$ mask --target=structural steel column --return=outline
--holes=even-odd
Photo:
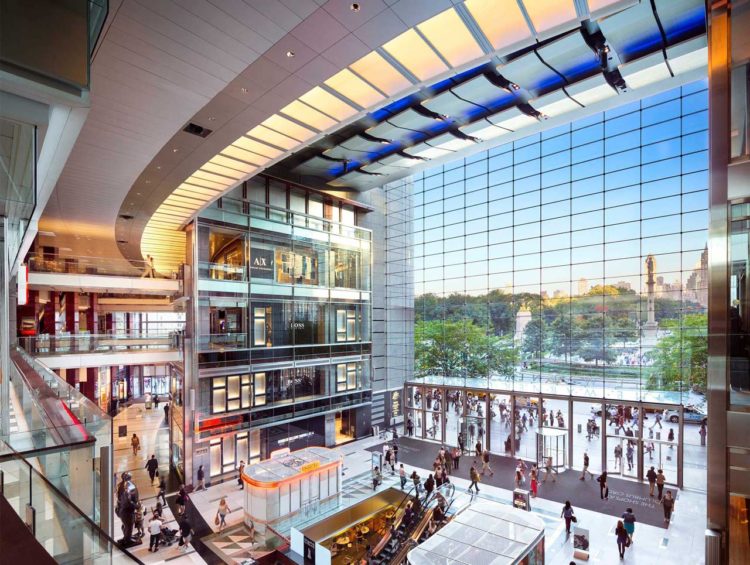
[[[9,296],[10,291],[9,287],[10,267],[7,251],[8,237],[7,221],[3,220],[0,224],[0,235],[2,235],[2,242],[0,242],[0,258],[2,262],[0,269],[0,406],[8,406],[10,402],[10,353],[9,348],[10,344],[9,311],[11,306]],[[0,434],[10,434],[9,410],[0,409]]]
[[[711,420],[708,427],[707,496],[707,526],[712,532],[707,532],[706,557],[708,565],[714,565],[709,559],[719,532],[722,536],[721,553],[726,556],[726,544],[728,497],[727,462],[727,398],[728,394],[727,363],[728,302],[729,290],[728,265],[728,166],[730,159],[730,110],[731,106],[730,71],[730,9],[728,0],[710,0],[708,8],[709,143],[709,170],[710,174],[709,203],[710,220],[709,227],[708,355],[707,402]]]

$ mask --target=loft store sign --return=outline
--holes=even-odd
[[[253,248],[251,250],[250,267],[251,278],[273,279],[273,271],[274,255],[272,250]]]

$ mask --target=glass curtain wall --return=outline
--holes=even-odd
[[[700,81],[573,122],[424,172],[411,179],[414,189],[415,374],[452,376],[492,383],[492,388],[522,392],[703,406],[706,380],[707,240],[707,82]]]

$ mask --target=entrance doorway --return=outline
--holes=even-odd
[[[355,436],[355,416],[353,410],[345,410],[336,413],[335,420],[335,444],[338,445],[345,442],[351,441]]]

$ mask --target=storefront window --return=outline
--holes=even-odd
[[[212,413],[222,413],[226,411],[226,387],[224,378],[213,379],[212,402]]]
[[[212,414],[221,413],[243,409],[247,409],[251,407],[250,399],[251,397],[251,382],[249,374],[240,376],[219,377],[212,379]]]
[[[272,346],[271,336],[272,334],[272,319],[270,309],[270,307],[253,307],[253,346],[270,347]]]
[[[331,262],[333,270],[333,287],[342,288],[358,289],[360,277],[360,261],[361,259],[359,251],[337,249],[331,251]]]
[[[346,363],[336,365],[336,392],[344,392],[358,389],[357,388],[357,383],[358,363]]]
[[[222,450],[221,439],[214,439],[210,441],[210,475],[214,476],[222,474]]]
[[[357,322],[357,310],[353,307],[348,308],[338,308],[336,311],[336,342],[349,342],[358,340]]]
[[[259,373],[256,373],[253,375],[254,379],[254,405],[257,406],[266,405],[266,374],[263,372]]]
[[[295,243],[295,248],[294,252],[276,249],[277,278],[277,282],[284,284],[291,284],[310,285],[317,286],[319,283],[319,262],[318,253],[310,247],[302,246]]]

